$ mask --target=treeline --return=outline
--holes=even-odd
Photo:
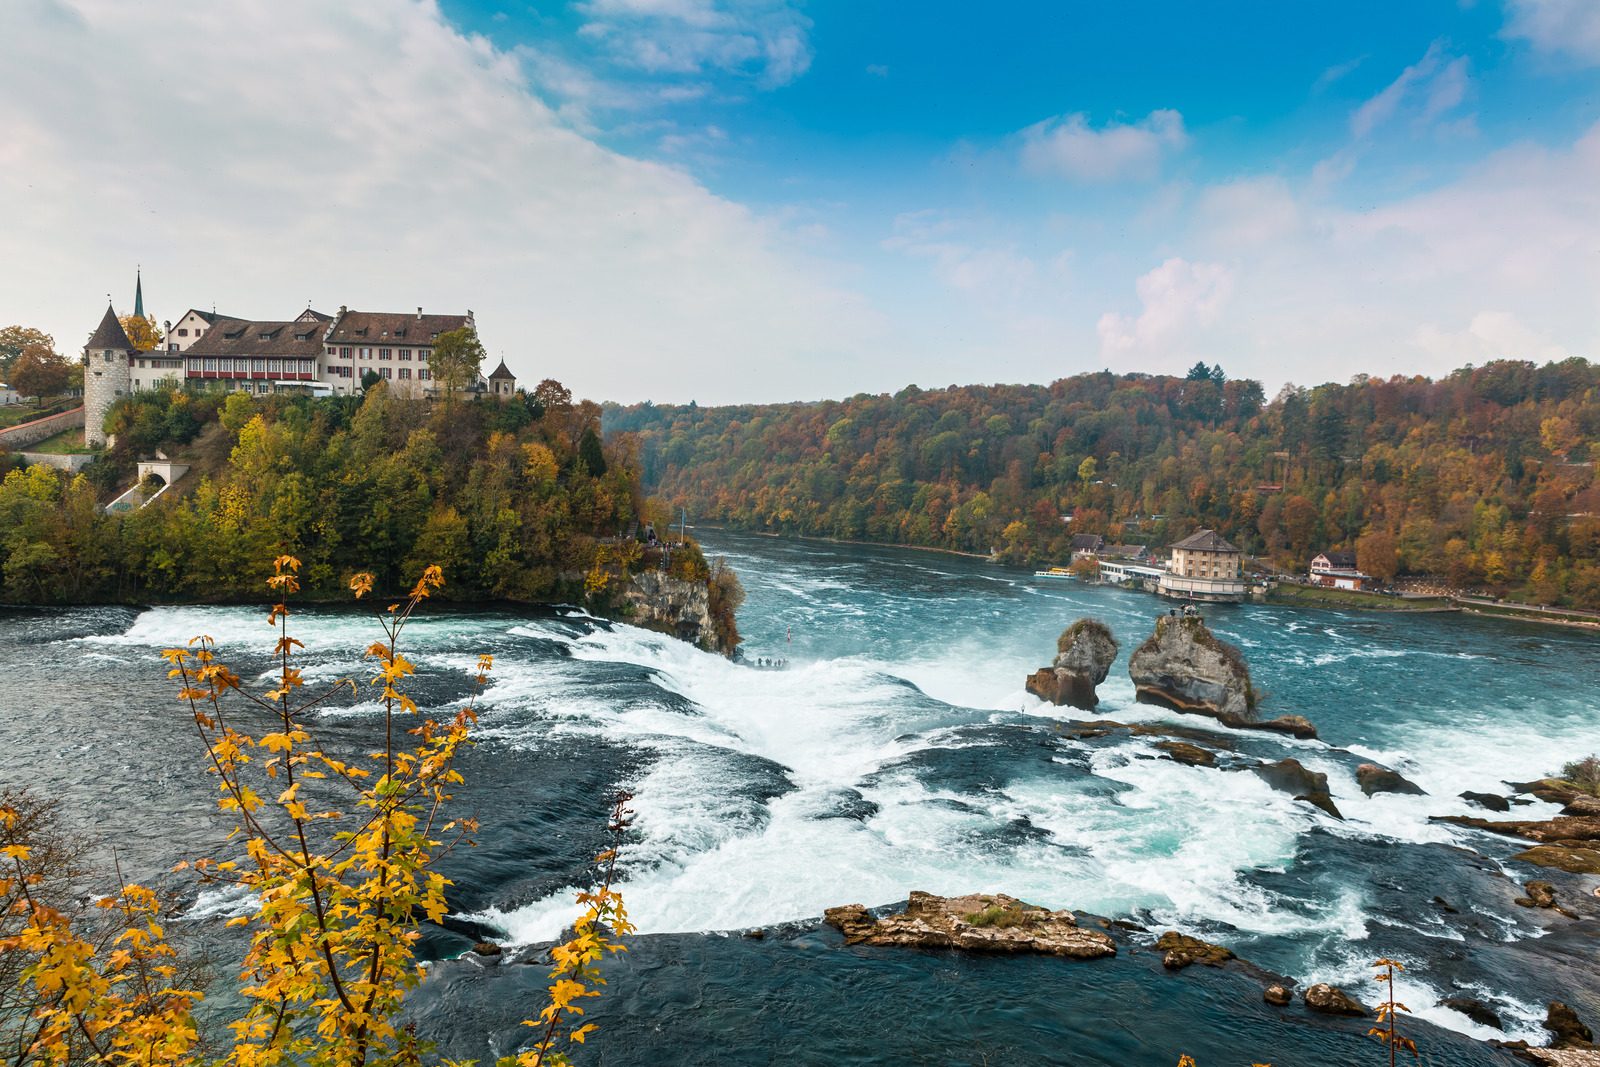
[[[449,581],[443,593],[456,599],[579,600],[600,542],[635,523],[643,502],[631,457],[601,447],[598,408],[549,381],[527,398],[439,403],[393,397],[380,386],[363,397],[322,398],[153,392],[123,399],[106,419],[118,442],[112,451],[76,476],[0,456],[0,470],[12,465],[0,483],[0,600],[31,603],[260,600],[275,555],[299,557],[304,591],[312,597],[339,597],[351,572],[371,571],[386,592],[408,588],[426,565],[440,563]],[[193,467],[190,475],[142,509],[105,513],[97,507],[134,478],[135,461],[160,451]]]
[[[639,405],[605,409],[607,433],[634,440],[644,483],[705,521],[761,530],[995,553],[1011,562],[1061,562],[1069,556],[1071,535],[1088,533],[1160,547],[1204,526],[1288,570],[1299,571],[1323,548],[1354,548],[1363,567],[1380,576],[1428,575],[1453,588],[1476,589],[1547,603],[1600,608],[1600,367],[1576,358],[1543,366],[1511,360],[1464,368],[1442,379],[1359,377],[1310,389],[1288,386],[1268,404],[1258,381],[1228,380],[1220,368],[1197,365],[1186,378],[1102,372],[1075,376],[1044,386],[974,386],[870,395],[819,403],[714,407]]]

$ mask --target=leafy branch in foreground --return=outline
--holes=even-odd
[[[1409,1008],[1394,999],[1394,975],[1397,970],[1405,970],[1403,965],[1387,958],[1380,958],[1371,965],[1383,968],[1373,980],[1386,986],[1386,996],[1378,1008],[1378,1026],[1369,1029],[1368,1035],[1376,1037],[1388,1046],[1390,1067],[1395,1067],[1397,1052],[1403,1048],[1411,1052],[1414,1058],[1421,1059],[1415,1041],[1398,1033],[1397,1028],[1397,1013],[1410,1013]]]
[[[270,690],[250,693],[205,636],[163,653],[191,714],[243,852],[238,859],[195,861],[203,880],[244,889],[250,908],[228,922],[251,932],[240,973],[245,1008],[218,1063],[232,1067],[421,1067],[428,1050],[411,1029],[396,1025],[402,1002],[423,974],[416,958],[421,922],[444,917],[446,879],[433,868],[440,856],[477,828],[473,821],[445,816],[452,788],[463,781],[454,764],[476,718],[474,697],[443,722],[423,717],[404,687],[416,669],[401,651],[401,636],[417,607],[444,584],[440,567],[428,567],[405,600],[377,614],[383,637],[365,650],[376,666],[369,682],[383,711],[383,746],[361,757],[340,758],[315,744],[309,713],[343,689],[361,690],[346,680],[310,696],[297,660],[303,645],[289,632],[289,600],[299,589],[299,560],[280,555],[268,584],[278,596],[267,618],[277,632]],[[65,852],[51,843],[53,809],[8,791],[0,799],[0,1025],[0,1062],[19,1067],[106,1064],[112,1067],[194,1067],[213,1058],[201,1054],[194,1010],[201,998],[165,937],[157,895],[130,883],[96,906],[111,917],[87,937],[59,902]],[[578,896],[586,910],[569,942],[554,948],[550,1005],[539,1014],[540,1037],[532,1048],[505,1061],[520,1067],[550,1067],[567,1061],[554,1047],[582,1043],[595,1027],[578,1023],[580,999],[598,995],[597,965],[631,929],[615,883],[616,844],[601,856],[602,886]],[[612,812],[610,828],[615,843],[630,820],[624,795]],[[349,584],[358,600],[371,592],[373,576],[360,573]],[[480,655],[475,680],[484,685],[493,659]]]

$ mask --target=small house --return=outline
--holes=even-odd
[[[1347,550],[1325,550],[1312,559],[1309,569],[1309,579],[1312,584],[1332,588],[1351,590],[1362,590],[1370,588],[1376,584],[1375,580],[1358,569],[1355,554]]]

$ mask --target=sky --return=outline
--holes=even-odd
[[[193,307],[257,319],[291,318],[305,307],[474,313],[487,352],[528,382],[552,376],[594,400],[716,403],[797,400],[981,382],[1046,382],[1084,371],[1180,373],[1199,359],[1276,388],[1374,375],[1437,374],[1490,359],[1600,359],[1600,0],[1263,0],[895,4],[865,0],[209,0],[2,0],[0,17],[0,322],[39,326],[76,353],[111,300],[131,311],[134,270],[143,270],[146,310],[166,321]]]

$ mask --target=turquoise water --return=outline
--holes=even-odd
[[[1573,897],[1595,882],[1511,862],[1516,842],[1429,821],[1433,815],[1484,814],[1456,796],[1538,776],[1600,746],[1594,688],[1600,645],[1593,635],[1452,616],[1388,616],[1251,607],[1209,608],[1211,627],[1246,652],[1270,714],[1303,713],[1320,727],[1319,742],[1213,731],[1232,750],[1215,769],[1161,760],[1152,740],[1121,735],[1075,742],[1058,729],[1070,717],[1208,724],[1134,703],[1125,662],[1164,606],[1149,596],[1047,580],[955,556],[706,533],[707,549],[732,561],[750,595],[740,615],[746,658],[784,657],[785,671],[731,663],[660,636],[560,612],[491,609],[431,614],[413,629],[421,698],[438,706],[460,699],[477,652],[497,656],[461,801],[483,819],[479,847],[449,859],[459,933],[435,933],[432,951],[450,956],[481,928],[529,946],[557,936],[600,839],[608,793],[623,785],[636,793],[637,828],[623,850],[628,906],[642,933],[601,1008],[596,1063],[1170,1063],[1185,1049],[1212,1063],[1376,1063],[1360,1025],[1264,1008],[1257,983],[1237,972],[1167,975],[1144,946],[1168,927],[1223,941],[1260,968],[1368,993],[1368,961],[1385,954],[1408,963],[1401,996],[1420,1017],[1427,1063],[1510,1062],[1478,1039],[1506,1036],[1540,1041],[1544,1001],[1560,997],[1600,1022],[1600,983],[1593,972],[1595,918],[1574,922],[1512,905],[1521,882],[1542,876]],[[265,669],[264,614],[233,607],[0,612],[0,667],[12,682],[0,732],[0,779],[50,789],[149,872],[211,847],[218,827],[191,738],[154,653],[204,631],[238,651],[243,674]],[[893,904],[912,891],[995,891],[1130,922],[1118,960],[1091,964],[843,948],[815,918],[836,903]],[[441,962],[416,1007],[425,1028],[461,1056],[514,1047],[540,968]],[[1124,648],[1092,716],[1043,706],[1023,690],[1025,674],[1050,661],[1058,631],[1083,614],[1106,620]],[[353,650],[371,634],[358,615],[324,611],[300,619],[312,681],[362,672]],[[1234,767],[1290,755],[1326,774],[1345,821],[1334,821]],[[1363,797],[1352,772],[1362,760],[1396,767],[1429,795]],[[318,723],[331,745],[360,745],[376,723],[374,707],[334,707]],[[1437,1004],[1450,994],[1477,996],[1500,1012],[1503,1035]],[[111,694],[57,684],[82,665],[126,682]],[[206,924],[230,902],[202,895],[190,918]]]

